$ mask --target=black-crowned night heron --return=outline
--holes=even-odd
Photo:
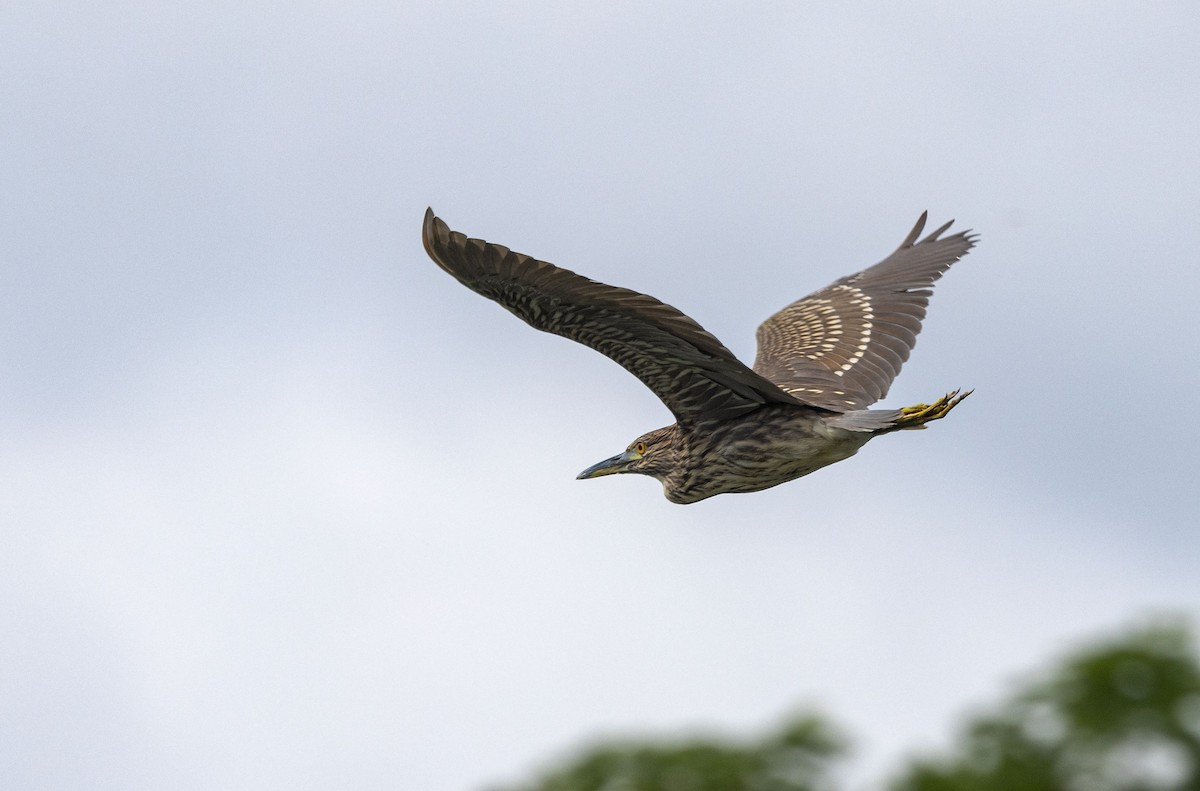
[[[648,295],[599,283],[548,263],[453,231],[429,209],[423,223],[424,248],[439,266],[469,288],[497,302],[535,328],[575,340],[611,358],[648,386],[667,406],[678,422],[637,437],[623,452],[584,470],[578,478],[635,472],[659,479],[670,502],[691,503],[722,493],[761,491],[852,456],[874,436],[902,429],[918,429],[946,414],[971,392],[952,391],[932,404],[889,410],[866,409],[885,394],[915,345],[934,282],[972,247],[976,238],[965,231],[942,238],[949,222],[918,241],[928,217],[924,213],[896,251],[876,265],[842,279],[784,308],[757,329],[758,353],[750,369],[690,317]]]

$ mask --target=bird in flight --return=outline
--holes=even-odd
[[[425,250],[438,265],[464,285],[503,306],[535,328],[577,341],[612,359],[649,387],[671,411],[677,423],[639,436],[624,451],[581,472],[580,479],[619,473],[638,473],[658,479],[669,501],[687,505],[718,494],[758,491],[784,483],[851,456],[875,436],[905,429],[919,429],[948,413],[972,391],[954,390],[932,403],[897,409],[867,409],[885,395],[915,344],[935,281],[972,248],[977,237],[966,231],[943,237],[953,221],[921,238],[928,214],[924,212],[898,248],[880,263],[843,278],[781,309],[757,329],[757,356],[752,368],[741,363],[719,340],[682,312],[648,295],[590,280],[573,272],[452,230],[429,209],[425,215],[422,234]]]

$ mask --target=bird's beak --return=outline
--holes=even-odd
[[[578,475],[576,479],[587,479],[612,474],[625,472],[625,465],[641,457],[632,451],[626,451],[589,467]]]

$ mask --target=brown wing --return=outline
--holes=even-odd
[[[743,364],[711,334],[678,310],[644,294],[599,283],[553,265],[451,230],[428,209],[422,226],[425,250],[440,267],[471,289],[495,301],[537,329],[572,339],[607,355],[643,382],[663,401],[680,422],[734,417],[769,403],[800,403]]]
[[[894,253],[876,265],[842,279],[790,305],[769,318],[757,330],[758,353],[753,369],[805,403],[839,411],[863,409],[884,396],[913,348],[926,311],[933,283],[974,245],[976,238],[967,231],[939,239],[954,221],[950,221],[917,243],[928,216],[924,212],[907,238]]]

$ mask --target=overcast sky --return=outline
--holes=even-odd
[[[859,737],[855,778],[877,780],[912,750],[944,744],[958,713],[1001,696],[1016,676],[1076,642],[1163,611],[1200,616],[1196,297],[1200,294],[1200,9],[1194,4],[754,4],[528,3],[490,9],[439,3],[7,3],[0,7],[0,782],[8,789],[471,789],[515,780],[599,733],[766,729],[799,705],[821,706]],[[454,228],[673,303],[751,361],[755,326],[782,305],[889,254],[922,211],[981,233],[980,245],[941,282],[917,349],[882,407],[928,401],[957,386],[977,390],[946,422],[874,441],[856,458],[770,491],[673,506],[646,477],[575,481],[575,474],[671,416],[637,381],[597,353],[531,329],[446,276],[422,252],[418,226],[429,204]]]

